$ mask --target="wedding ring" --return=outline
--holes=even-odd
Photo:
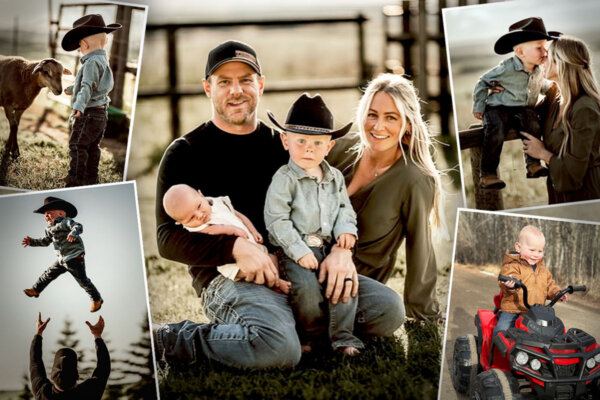
[[[350,281],[348,282],[353,282],[353,279],[350,277],[348,277],[344,279],[344,283]]]

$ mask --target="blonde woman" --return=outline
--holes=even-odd
[[[359,103],[356,118],[359,132],[347,135],[337,140],[328,158],[331,164],[342,171],[352,204],[358,216],[358,226],[359,236],[354,259],[358,273],[384,283],[391,277],[396,262],[398,249],[406,238],[406,260],[407,270],[405,283],[404,298],[407,316],[422,319],[438,318],[440,312],[436,294],[437,266],[432,244],[430,223],[440,224],[440,174],[433,162],[431,154],[431,143],[427,126],[422,119],[419,99],[411,82],[402,76],[391,74],[381,74],[369,83]]]
[[[549,64],[547,70],[547,78],[557,82],[558,92],[549,93],[540,108],[543,123],[543,142],[525,133],[528,139],[524,141],[524,151],[531,156],[544,160],[549,167],[547,186],[550,204],[600,198],[600,93],[592,71],[589,49],[582,40],[571,37],[560,37],[549,46]]]

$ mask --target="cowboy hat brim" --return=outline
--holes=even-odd
[[[108,25],[104,27],[98,26],[81,26],[74,28],[67,32],[63,38],[61,43],[61,47],[66,51],[71,51],[75,50],[80,47],[79,45],[79,41],[84,38],[91,35],[104,32],[109,33],[122,28],[122,24],[114,23]]]
[[[45,204],[41,207],[35,210],[34,209],[34,213],[44,214],[47,210],[61,210],[65,211],[67,217],[72,218],[76,217],[78,213],[76,207],[72,204],[64,200],[60,199],[56,199],[49,202]]]
[[[290,132],[302,134],[313,135],[331,135],[333,140],[341,137],[348,133],[352,126],[352,121],[345,126],[337,130],[331,130],[323,128],[319,128],[307,126],[295,125],[283,125],[278,122],[275,118],[271,111],[267,111],[267,114],[271,122],[277,126],[281,130],[285,132]]]
[[[527,31],[513,31],[503,35],[497,40],[494,47],[495,53],[503,55],[513,51],[514,46],[524,42],[540,40],[556,40],[562,33],[554,31],[549,31],[545,34],[541,32]]]

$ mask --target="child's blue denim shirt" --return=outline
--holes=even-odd
[[[67,91],[72,93],[71,106],[73,110],[84,112],[85,108],[101,106],[109,103],[110,99],[108,93],[112,90],[114,82],[112,72],[109,65],[106,50],[100,49],[91,52],[85,55],[81,59],[81,67],[77,73],[74,85],[67,88]]]

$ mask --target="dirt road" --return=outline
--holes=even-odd
[[[467,399],[454,391],[451,379],[451,366],[454,342],[457,337],[464,334],[475,334],[474,317],[477,309],[493,309],[493,296],[498,293],[497,276],[481,272],[477,269],[455,265],[451,293],[450,308],[448,318],[448,327],[442,364],[442,381],[440,387],[440,399],[445,400]],[[567,329],[571,327],[579,327],[600,341],[600,308],[593,308],[578,301],[579,292],[570,296],[568,304],[560,303],[555,305],[556,314],[563,322]]]

